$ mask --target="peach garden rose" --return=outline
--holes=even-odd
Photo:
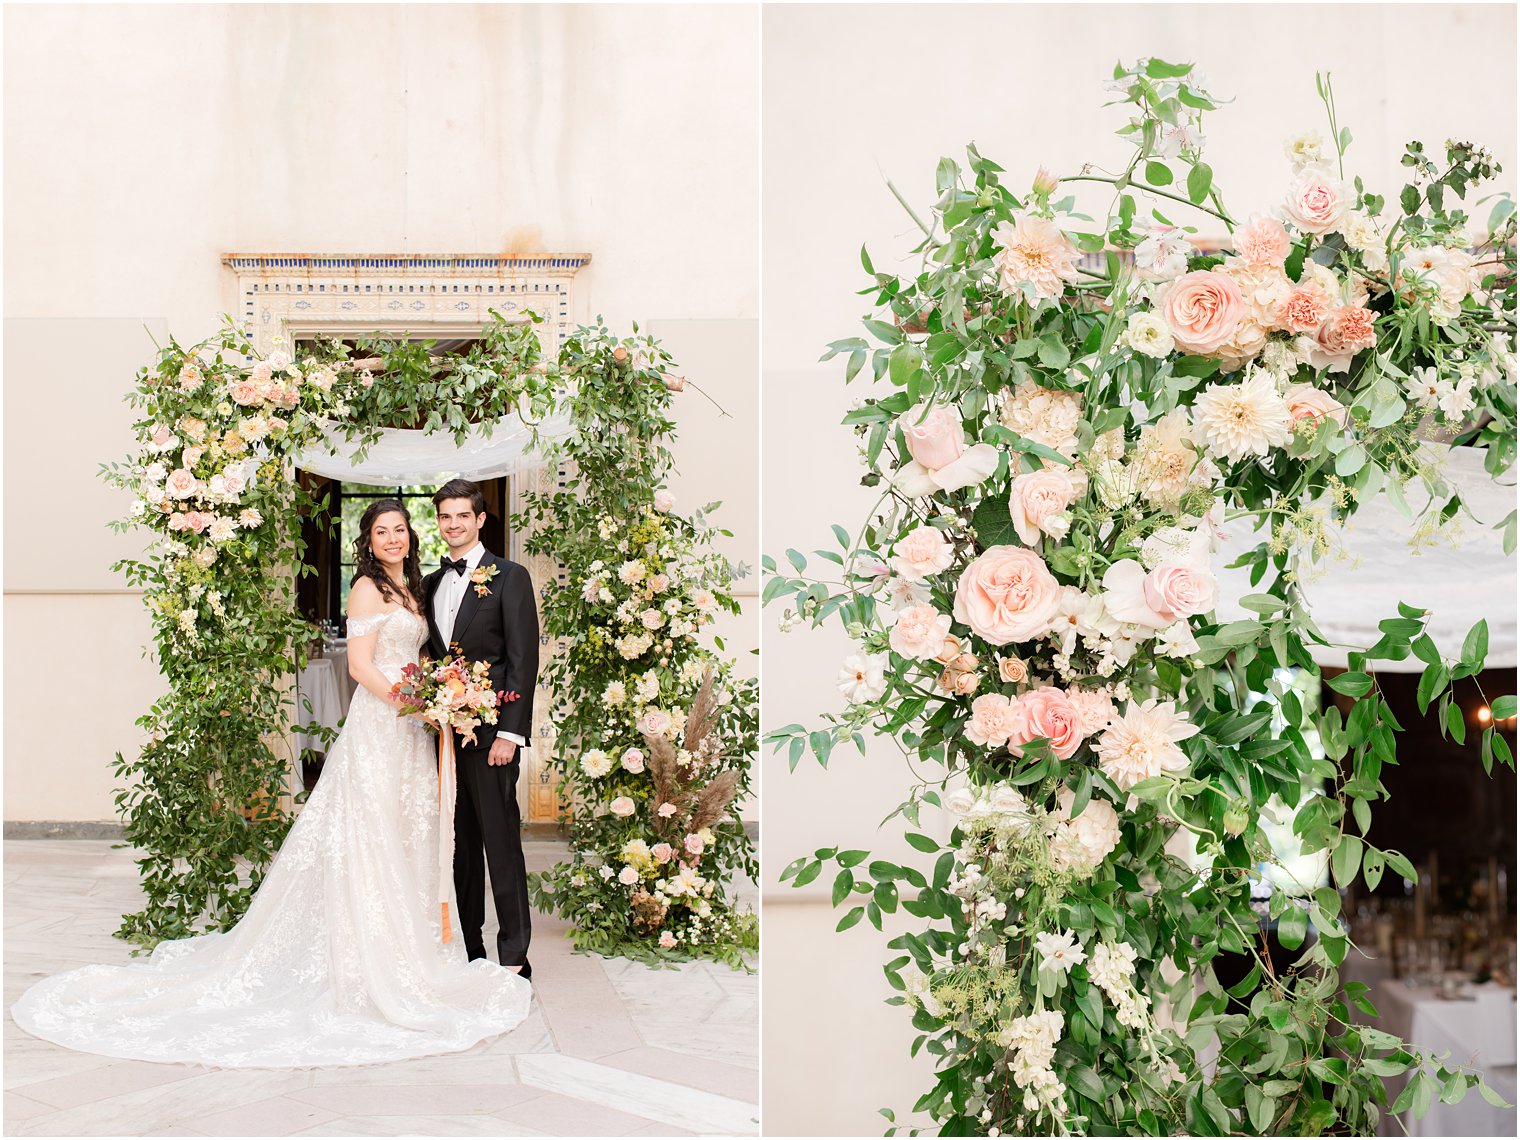
[[[1236,282],[1221,272],[1202,270],[1188,273],[1176,280],[1160,298],[1159,309],[1180,349],[1191,354],[1210,355],[1231,340],[1244,314],[1243,298]]]
[[[966,624],[980,637],[994,646],[1029,640],[1044,634],[1057,610],[1061,595],[1060,586],[1038,554],[1020,547],[997,546],[989,549],[967,567],[957,586],[954,608],[955,619]]]

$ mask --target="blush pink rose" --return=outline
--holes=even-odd
[[[621,765],[627,771],[634,774],[638,774],[644,772],[646,759],[642,750],[635,748],[629,748],[621,757]]]
[[[674,854],[674,850],[669,843],[661,842],[654,845],[651,849],[651,854],[657,862],[662,863],[670,861]]]
[[[1078,709],[1061,689],[1051,687],[1030,690],[1018,698],[1014,708],[1019,723],[1009,739],[1010,747],[1026,744],[1037,738],[1048,739],[1056,756],[1061,759],[1069,759],[1077,750],[1083,741],[1082,718]]]
[[[625,885],[633,885],[639,881],[639,875],[636,869],[631,866],[625,866],[619,873],[618,878],[619,882]]]
[[[948,466],[961,456],[964,449],[963,427],[960,415],[944,405],[934,405],[925,412],[922,407],[916,407],[903,414],[898,421],[913,459],[930,471]]]
[[[927,660],[935,659],[941,653],[952,622],[951,616],[939,613],[932,605],[916,605],[904,609],[896,615],[896,621],[889,635],[889,641],[893,651],[904,657]]]
[[[1343,183],[1314,168],[1307,168],[1289,190],[1284,205],[1284,210],[1290,220],[1305,233],[1323,235],[1338,229],[1346,216],[1350,197]]]
[[[1142,625],[1159,631],[1181,617],[1208,612],[1217,600],[1217,583],[1211,571],[1203,566],[1185,562],[1167,564],[1148,574],[1139,561],[1123,558],[1109,567],[1102,580],[1104,605],[1112,616],[1121,623]]]
[[[1015,703],[1007,697],[999,694],[988,694],[976,698],[971,704],[971,716],[966,725],[966,737],[973,743],[983,747],[1000,748],[1006,744],[1019,725]]]
[[[1010,546],[997,546],[989,549],[967,567],[957,586],[953,615],[990,644],[998,645],[1030,640],[1046,632],[1058,608],[1062,589],[1039,555],[1027,549]]]
[[[1175,342],[1185,352],[1201,355],[1211,354],[1229,342],[1237,330],[1245,311],[1243,297],[1236,282],[1221,272],[1202,270],[1185,274],[1170,286],[1160,300],[1159,311],[1171,330]]]
[[[672,932],[667,930],[661,932],[659,940],[659,946],[664,949],[673,949],[676,945],[676,940]]]
[[[635,805],[631,797],[621,796],[614,799],[610,805],[610,810],[615,816],[624,817],[632,815],[635,810]]]
[[[1316,424],[1327,416],[1344,425],[1346,421],[1346,410],[1344,406],[1328,394],[1310,384],[1298,384],[1290,387],[1284,394],[1284,401],[1294,422],[1307,419]]]
[[[179,532],[188,529],[188,523],[184,513],[176,511],[171,514],[168,522],[168,526],[171,531]]]
[[[210,524],[212,520],[211,516],[198,511],[190,511],[185,514],[186,527],[192,531],[198,534],[203,532]]]
[[[234,403],[243,406],[251,406],[262,402],[258,387],[254,384],[247,381],[237,381],[230,387],[229,394]]]
[[[1145,579],[1144,594],[1147,605],[1169,624],[1180,618],[1208,612],[1216,605],[1218,592],[1217,581],[1211,571],[1185,563],[1164,565],[1151,572]]]
[[[198,488],[198,483],[192,472],[185,468],[181,468],[171,472],[166,481],[165,490],[169,497],[177,499],[186,499],[193,495]]]
[[[273,372],[273,368],[271,363],[267,361],[260,361],[251,368],[250,373],[250,378],[256,383],[265,383],[271,379]]]
[[[659,710],[652,710],[641,717],[638,723],[639,730],[644,734],[650,736],[662,736],[670,729],[672,722],[669,715]]]
[[[1261,268],[1282,268],[1291,249],[1291,241],[1285,227],[1276,219],[1257,216],[1234,232],[1235,255],[1248,265]]]
[[[702,837],[698,834],[693,833],[685,836],[684,845],[686,852],[692,855],[701,855],[705,849],[705,843]]]
[[[897,544],[895,553],[891,560],[891,565],[901,577],[917,583],[930,575],[947,570],[952,562],[952,546],[937,528],[922,524],[910,532]]]
[[[656,510],[662,513],[667,513],[674,508],[676,499],[669,491],[661,490],[655,493],[653,503]]]
[[[224,473],[224,488],[226,495],[235,496],[241,493],[246,485],[242,476],[232,472]]]
[[[1020,540],[1030,546],[1038,545],[1046,522],[1067,509],[1076,496],[1076,487],[1070,475],[1058,468],[1050,468],[1019,475],[1012,483],[1009,503],[1012,522]]]

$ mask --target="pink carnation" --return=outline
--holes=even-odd
[[[1257,216],[1252,218],[1247,225],[1237,229],[1234,235],[1235,254],[1249,266],[1262,268],[1282,268],[1291,249],[1290,237],[1281,222],[1275,219]]]
[[[971,717],[965,729],[967,739],[973,743],[984,747],[997,748],[1003,747],[1018,727],[1019,723],[1014,704],[1008,697],[998,694],[987,694],[973,700],[971,708]]]

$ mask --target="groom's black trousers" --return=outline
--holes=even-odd
[[[499,930],[497,941],[499,960],[504,967],[524,964],[531,936],[531,916],[521,838],[521,823],[516,791],[523,753],[519,747],[511,764],[492,766],[488,764],[489,748],[461,748],[457,752],[456,832],[454,874],[459,918],[469,959],[486,958],[483,937],[486,869],[488,865]]]

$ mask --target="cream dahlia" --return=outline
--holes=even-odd
[[[1078,250],[1052,220],[1021,215],[1012,222],[1004,222],[994,231],[993,238],[999,248],[994,260],[1002,290],[1010,293],[1019,291],[1024,284],[1030,284],[1041,298],[1056,298],[1062,293],[1063,283],[1077,279]]]
[[[1270,375],[1260,371],[1252,371],[1239,384],[1216,383],[1209,386],[1193,406],[1194,437],[1213,455],[1236,462],[1250,455],[1265,456],[1271,448],[1285,445],[1291,439],[1291,416]]]
[[[1122,715],[1115,717],[1097,741],[1096,750],[1101,770],[1122,790],[1127,790],[1144,780],[1168,772],[1184,771],[1188,764],[1187,756],[1176,742],[1197,734],[1199,729],[1177,711],[1174,702],[1151,699],[1139,704],[1132,701]]]

